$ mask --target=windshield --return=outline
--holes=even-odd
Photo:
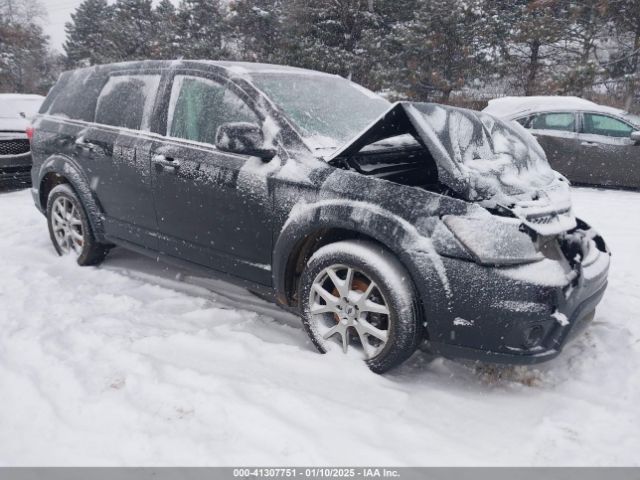
[[[281,108],[298,130],[310,147],[317,150],[336,148],[359,133],[390,107],[390,103],[367,89],[345,79],[335,76],[314,74],[276,73],[261,73],[252,75],[255,84],[276,104]]]
[[[625,113],[624,115],[625,119],[626,119],[633,124],[636,128],[640,129],[640,115],[633,114],[629,113]]]
[[[15,118],[20,116],[20,113],[24,113],[27,118],[35,115],[38,111],[43,99],[39,98],[35,99],[23,99],[13,98],[11,99],[0,99],[0,117],[7,118]]]

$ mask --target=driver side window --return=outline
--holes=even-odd
[[[260,123],[257,115],[247,106],[245,102],[225,85],[211,80],[192,76],[178,75],[174,78],[170,99],[167,128],[167,136],[185,139],[214,145],[217,131],[222,124],[233,122],[241,122]]]
[[[582,133],[614,137],[628,138],[634,129],[626,123],[612,117],[604,115],[586,113],[583,117]]]

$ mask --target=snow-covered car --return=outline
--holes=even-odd
[[[34,123],[32,189],[35,205],[47,216],[50,236],[57,253],[75,255],[80,266],[100,263],[114,244],[234,282],[301,315],[305,329],[319,352],[337,349],[364,358],[372,371],[383,372],[405,361],[423,341],[435,353],[450,357],[512,363],[536,363],[557,356],[568,337],[587,323],[606,288],[610,254],[602,238],[583,221],[573,216],[567,180],[548,166],[544,152],[525,129],[483,113],[422,103],[391,103],[342,77],[275,65],[184,60],[124,63],[65,72],[53,87]]]
[[[545,151],[551,166],[576,184],[631,188],[640,188],[640,116],[614,108],[600,105],[584,99],[575,97],[507,97],[491,100],[484,112],[506,119],[517,121],[534,135]]]
[[[26,130],[29,125],[28,118],[34,115],[38,110],[44,99],[41,95],[17,94],[0,94],[0,188],[8,186],[14,187],[19,186],[26,187],[30,185],[31,158]]]

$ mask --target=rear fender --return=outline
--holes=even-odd
[[[94,234],[98,241],[105,241],[104,236],[104,214],[99,202],[91,188],[91,183],[89,179],[75,160],[69,157],[61,155],[54,155],[46,160],[39,169],[38,178],[38,182],[34,186],[34,190],[37,184],[38,190],[34,192],[39,200],[42,212],[46,212],[46,205],[47,199],[42,197],[39,190],[43,180],[47,174],[54,173],[64,178],[72,187],[80,199],[85,209]]]

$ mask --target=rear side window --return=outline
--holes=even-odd
[[[210,80],[196,77],[177,75],[174,79],[169,107],[167,131],[168,136],[206,143],[215,144],[216,131],[223,123],[238,122],[260,123],[258,117],[242,99],[224,85]]]
[[[566,113],[553,113],[539,114],[532,118],[530,126],[531,129],[546,130],[554,130],[571,132],[575,132],[576,121],[574,113]]]
[[[593,134],[614,137],[629,137],[634,129],[628,124],[622,121],[606,115],[592,114],[587,113],[583,115],[584,121],[582,127],[582,133]]]
[[[96,123],[131,129],[149,131],[151,117],[156,96],[160,82],[160,75],[120,75],[110,77],[98,97],[95,118]]]
[[[96,69],[82,69],[63,73],[48,95],[40,110],[41,113],[77,120],[90,122],[94,120],[95,111],[97,99],[106,79],[105,75]]]

